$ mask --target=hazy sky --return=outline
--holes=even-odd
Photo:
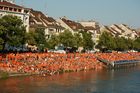
[[[115,23],[118,24],[122,23],[127,24],[131,27],[137,28],[140,27],[140,0],[15,0],[17,4],[23,5],[29,8],[33,8],[33,9],[41,11],[46,14],[55,18],[66,16],[70,19],[77,21],[78,20],[93,20],[97,21],[101,24],[106,25],[110,25]]]

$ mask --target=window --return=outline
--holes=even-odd
[[[49,29],[49,31],[55,31],[53,29]]]
[[[0,17],[4,16],[2,15],[4,14],[0,14]]]
[[[14,9],[15,13],[17,10],[15,7]]]
[[[13,9],[14,8],[9,8],[9,11],[12,11]]]
[[[24,14],[25,12],[27,15],[28,11],[29,10],[24,10]]]
[[[0,6],[0,9],[3,9],[3,6]]]
[[[8,10],[8,7],[4,7],[4,10]]]
[[[28,18],[29,17],[24,17],[25,22]]]
[[[18,9],[18,12],[21,12],[21,9]]]

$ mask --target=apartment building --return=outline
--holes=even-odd
[[[30,9],[24,7],[14,4],[14,0],[0,0],[0,17],[7,15],[11,15],[19,17],[23,22],[23,24],[26,28],[27,33],[29,30],[29,19]]]
[[[101,30],[101,32],[105,31],[110,32],[113,36],[117,36],[122,37],[133,39],[137,38],[139,36],[136,30],[132,29],[126,25],[124,24],[116,25],[118,24],[114,24],[110,26],[102,26],[100,30]]]
[[[45,30],[45,32],[46,38],[50,38],[52,35],[56,34],[57,35],[62,32],[64,31],[64,29],[56,20],[51,17],[49,17],[41,12],[42,11],[37,11],[32,9],[30,13],[30,30],[35,30],[37,28],[44,28]]]
[[[80,21],[79,23],[84,27],[84,31],[90,32],[92,34],[92,38],[96,45],[98,40],[99,40],[100,32],[100,27],[98,22],[94,21],[90,20],[92,21]]]
[[[84,29],[84,28],[80,23],[67,19],[69,18],[63,17],[56,20],[58,21],[56,22],[60,23],[61,26],[70,31],[73,33],[77,33],[79,31],[83,31]]]

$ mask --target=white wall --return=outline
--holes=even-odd
[[[11,15],[19,17],[23,22],[23,25],[26,26],[26,30],[28,33],[29,29],[29,14],[23,13],[14,12],[2,10],[0,10],[0,13],[1,17],[7,15]]]

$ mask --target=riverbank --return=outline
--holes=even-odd
[[[106,68],[107,65],[99,60],[97,59],[101,59],[106,60],[109,62],[115,63],[116,62],[122,62],[126,60],[134,61],[135,60],[140,60],[140,53],[98,53],[94,54],[90,53],[81,53],[67,54],[49,53],[27,53],[15,54],[11,53],[9,54],[1,54],[0,57],[0,70],[4,72],[8,72],[8,75],[11,76],[31,75],[40,75],[45,76],[50,75],[63,73],[70,72],[75,72],[93,70],[101,70],[105,68]]]
[[[11,77],[26,76],[30,76],[35,74],[23,73],[11,73],[0,71],[0,79],[5,79]]]

